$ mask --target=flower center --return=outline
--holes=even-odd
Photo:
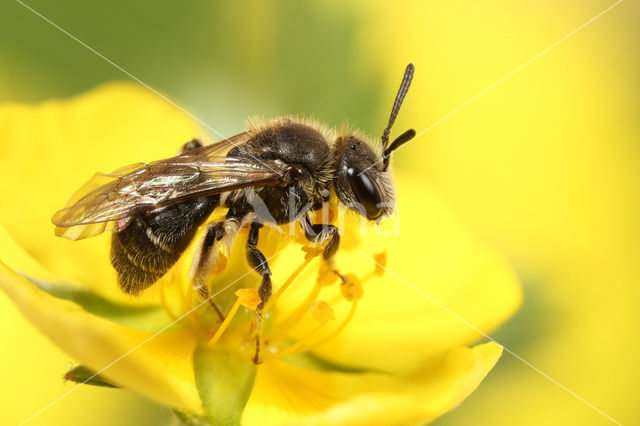
[[[207,345],[214,346],[222,339],[233,338],[244,343],[242,349],[250,353],[260,339],[261,352],[260,361],[265,361],[308,352],[328,342],[340,334],[355,316],[358,304],[364,295],[363,284],[374,276],[383,274],[385,269],[375,264],[375,269],[361,278],[352,273],[339,274],[331,263],[322,259],[322,247],[303,246],[304,258],[300,264],[278,288],[260,311],[257,310],[261,300],[256,290],[247,288],[240,289],[235,292],[235,301],[226,308],[222,307],[223,321],[213,320],[212,311],[208,303],[198,302],[197,293],[189,285],[182,293],[181,312],[194,311],[186,316],[185,323],[200,331]],[[301,297],[300,292],[304,293],[305,288],[298,288],[297,301],[285,300],[290,296],[286,293],[315,259],[319,270],[312,287]],[[173,318],[179,318],[169,305],[163,291],[161,298],[168,315]],[[376,262],[382,265],[386,264],[386,253],[376,254]],[[278,302],[287,302],[285,309],[278,309]],[[265,327],[257,326],[264,320]],[[199,304],[203,304],[197,309],[192,309]],[[208,315],[203,315],[208,310]]]

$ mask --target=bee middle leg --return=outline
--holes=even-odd
[[[262,309],[271,296],[272,291],[271,271],[264,255],[257,247],[259,235],[259,230],[263,225],[259,223],[253,222],[250,229],[249,236],[246,246],[247,259],[250,266],[256,270],[262,277],[261,285],[258,290],[261,301],[257,308],[256,315],[256,350],[253,361],[257,364],[260,363],[261,336],[262,316]]]

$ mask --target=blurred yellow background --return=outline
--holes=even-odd
[[[640,54],[638,49],[640,5],[625,0],[521,69],[523,65],[616,2],[612,1],[527,2],[521,1],[310,2],[272,1],[258,3],[114,1],[108,3],[32,0],[25,3],[149,85],[195,113],[199,118],[226,136],[240,132],[250,115],[308,114],[335,127],[346,120],[370,134],[380,135],[406,62],[415,62],[417,74],[395,128],[397,132],[412,126],[424,134],[398,151],[394,167],[411,172],[439,194],[477,237],[503,252],[523,281],[525,300],[521,311],[493,338],[622,424],[640,423],[636,400],[640,390],[639,281],[640,156],[638,138]],[[82,93],[106,81],[127,80],[127,76],[15,1],[0,4],[0,102],[30,103]],[[436,423],[443,425],[476,424],[608,424],[607,418],[506,352],[492,373],[468,400]],[[2,424],[21,422],[73,387],[60,379],[71,359],[43,338],[0,294],[0,338],[5,344],[0,356]],[[169,423],[168,412],[130,393],[83,387],[30,421],[32,425],[52,425]],[[25,158],[24,173],[29,173],[30,163]]]

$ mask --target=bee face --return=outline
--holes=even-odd
[[[334,189],[339,200],[348,207],[370,220],[375,220],[383,216],[389,216],[393,210],[395,197],[390,173],[384,169],[384,164],[381,157],[363,138],[352,134],[339,137],[334,144],[333,152],[336,163],[336,169],[333,181]]]

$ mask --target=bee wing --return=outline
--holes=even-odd
[[[53,215],[52,221],[56,226],[56,235],[76,240],[97,235],[108,229],[113,230],[123,229],[138,208],[153,209],[200,196],[207,196],[252,186],[275,185],[281,182],[284,174],[284,164],[273,161],[229,158],[225,156],[232,147],[249,137],[244,133],[227,140],[200,148],[175,157],[146,164],[139,163],[124,167],[108,174],[98,173],[74,194],[65,207]]]

